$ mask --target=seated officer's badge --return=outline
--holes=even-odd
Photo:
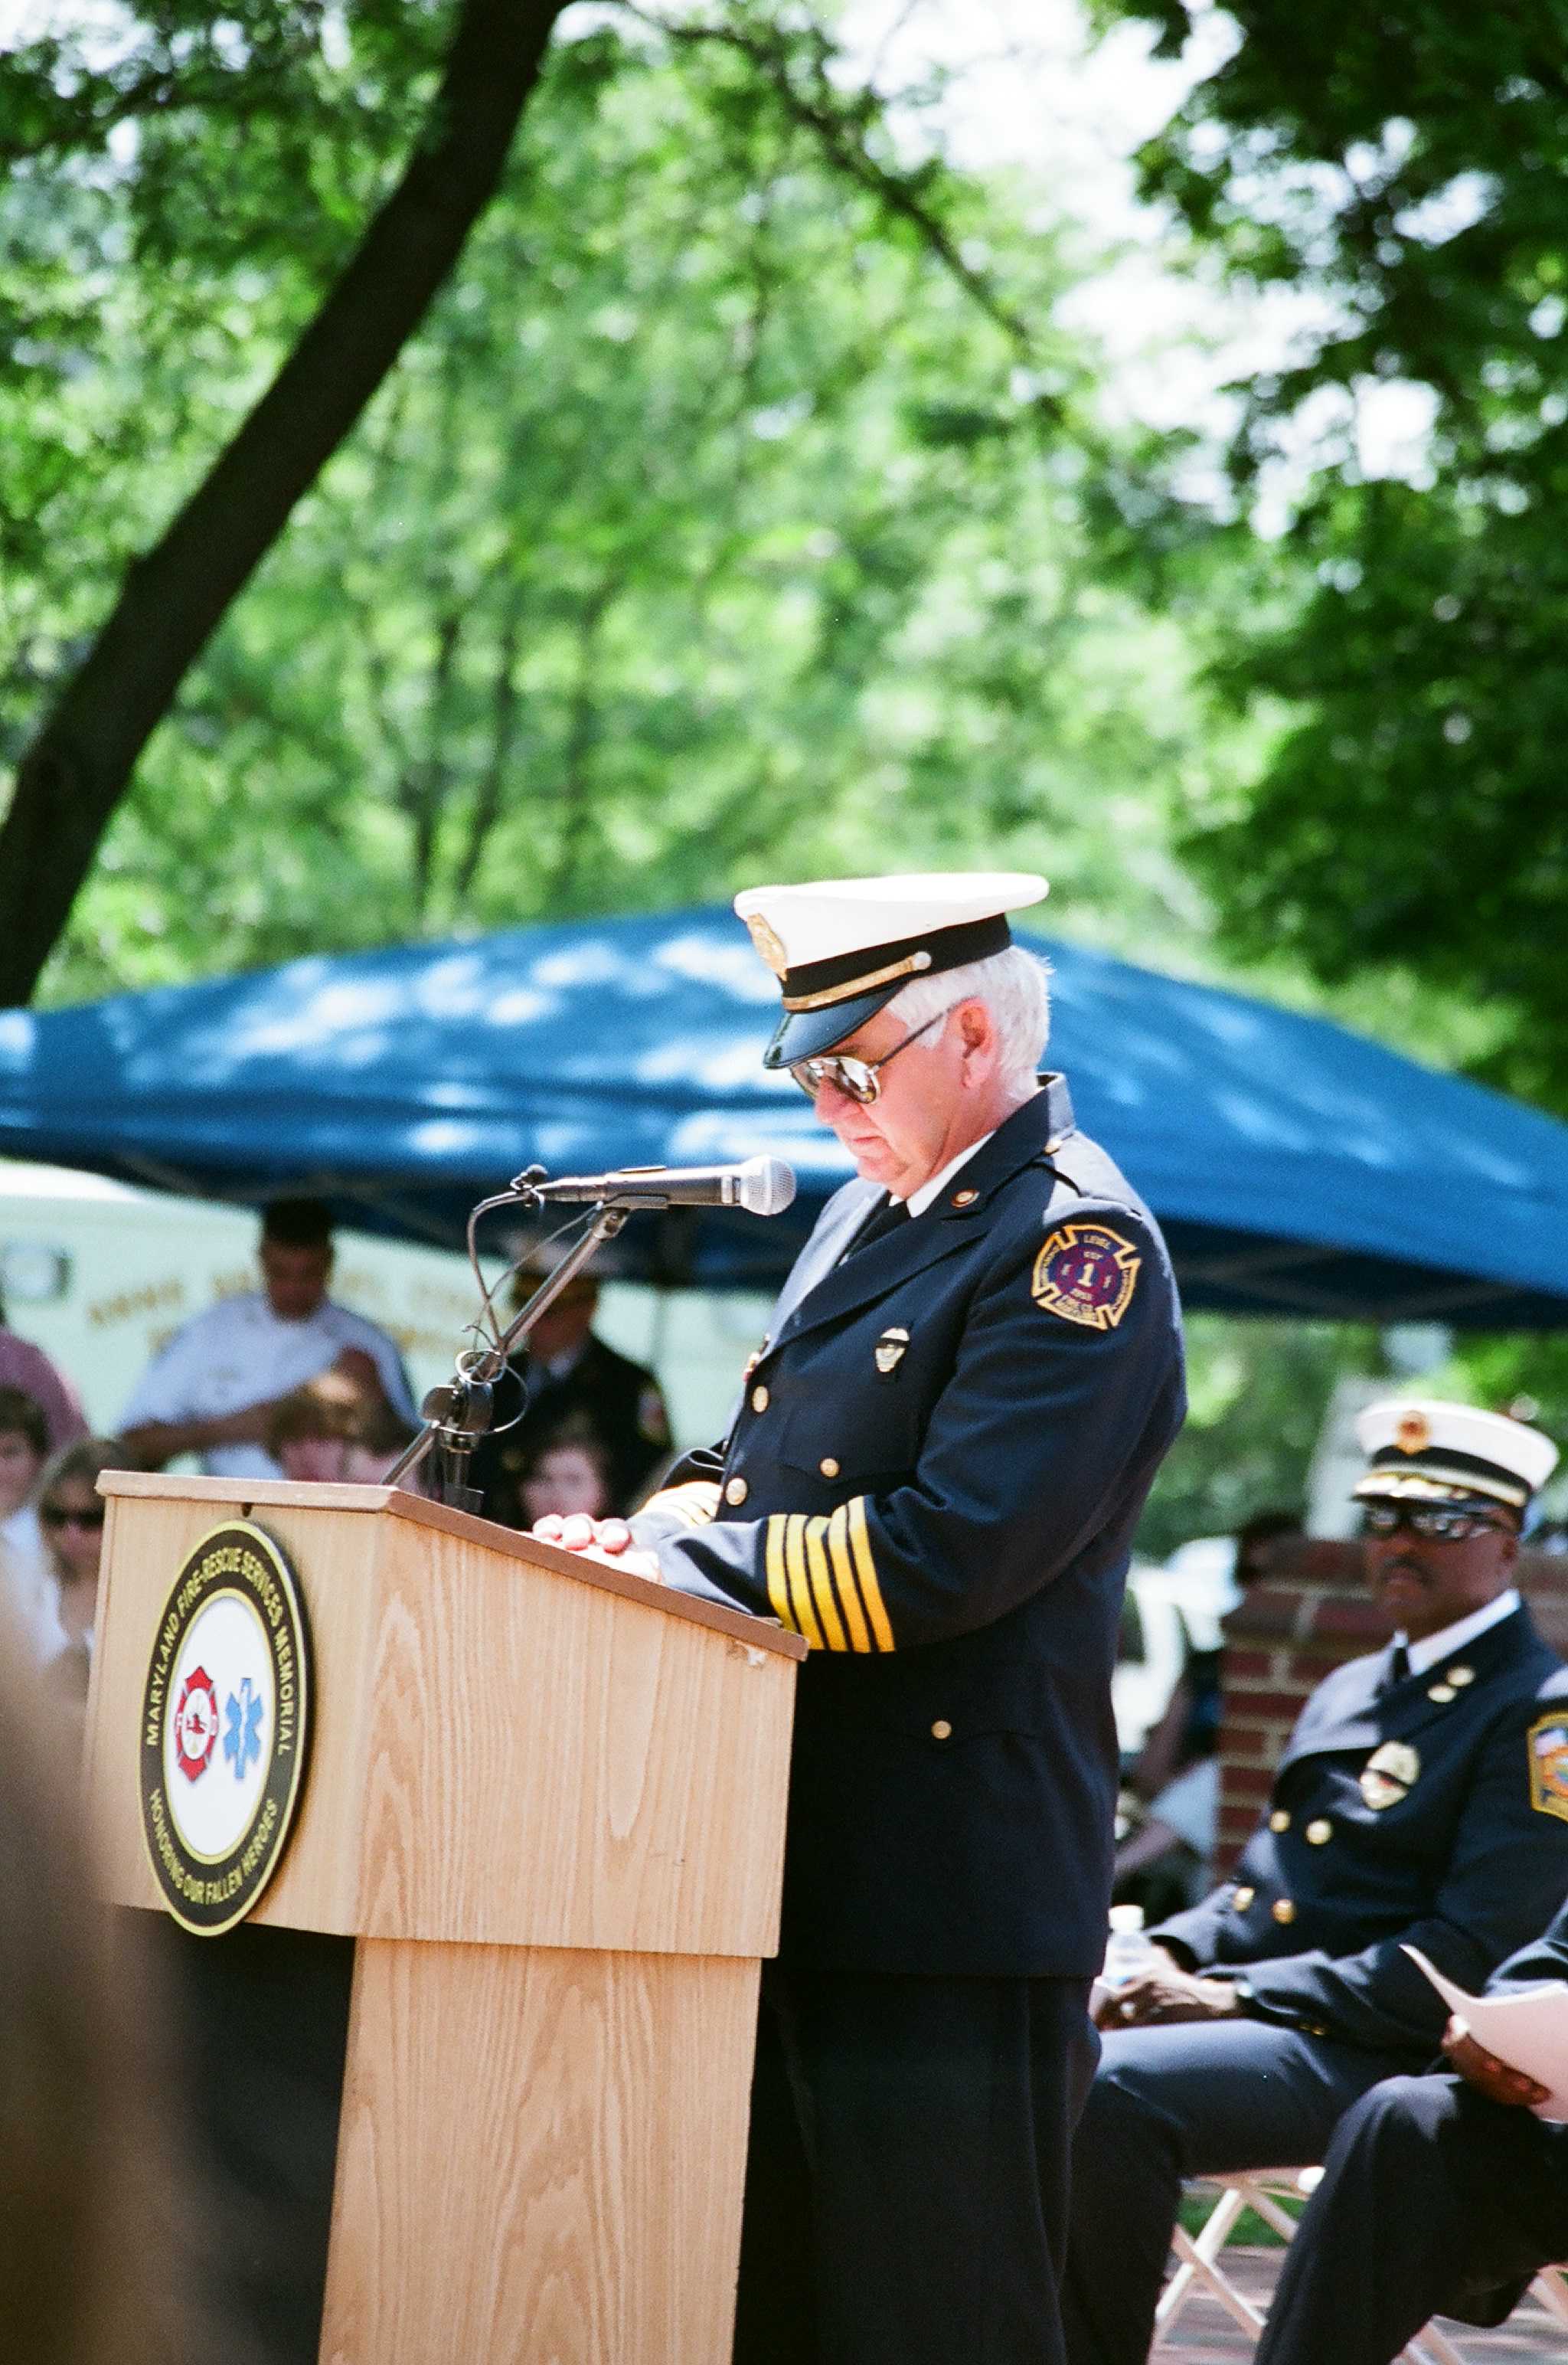
[[[1568,1721],[1559,1714],[1532,1724],[1529,1736],[1531,1803],[1536,1810],[1568,1821]]]
[[[1372,1754],[1359,1777],[1361,1791],[1368,1806],[1378,1811],[1400,1803],[1420,1774],[1420,1757],[1414,1745],[1392,1741],[1381,1744]]]
[[[1103,1331],[1117,1327],[1131,1303],[1141,1261],[1140,1254],[1115,1231],[1098,1222],[1065,1224],[1051,1232],[1035,1261],[1030,1295],[1044,1309],[1075,1324]]]
[[[895,1373],[908,1347],[910,1335],[906,1328],[892,1326],[883,1331],[874,1348],[874,1359],[877,1371],[881,1377],[890,1378]]]

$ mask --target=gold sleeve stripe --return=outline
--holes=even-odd
[[[852,1650],[862,1654],[871,1652],[870,1634],[853,1570],[847,1544],[847,1519],[842,1505],[833,1512],[826,1523],[826,1541]]]
[[[668,1513],[692,1527],[712,1522],[720,1501],[718,1482],[695,1480],[656,1492],[640,1508],[643,1512]]]
[[[882,1597],[868,1533],[865,1496],[851,1497],[846,1507],[848,1530],[857,1573],[873,1633],[880,1651],[892,1652],[896,1645]]]
[[[785,1565],[796,1630],[812,1644],[819,1648],[825,1647],[825,1641],[812,1601],[810,1583],[805,1565],[803,1546],[806,1515],[788,1514],[785,1536]]]
[[[766,1570],[769,1601],[775,1615],[782,1625],[791,1631],[797,1631],[790,1604],[784,1564],[784,1533],[787,1524],[786,1517],[775,1515],[767,1519]]]
[[[823,1543],[827,1517],[812,1517],[807,1521],[804,1531],[804,1548],[813,1597],[828,1650],[844,1653],[848,1647],[835,1601]]]

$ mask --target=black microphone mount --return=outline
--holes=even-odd
[[[492,1429],[496,1389],[506,1369],[510,1353],[601,1245],[623,1229],[629,1211],[613,1205],[600,1205],[587,1230],[519,1311],[492,1346],[458,1351],[452,1379],[428,1391],[420,1405],[423,1427],[387,1474],[386,1484],[395,1485],[433,1452],[436,1458],[436,1498],[454,1508],[479,1512],[483,1496],[467,1480],[475,1445]],[[543,1168],[531,1168],[501,1197],[533,1205],[541,1204],[532,1194],[531,1183],[544,1175]]]
[[[740,1166],[681,1170],[664,1167],[626,1168],[599,1176],[549,1178],[543,1166],[532,1165],[512,1179],[506,1191],[480,1204],[470,1218],[470,1249],[477,1218],[496,1207],[513,1203],[540,1213],[558,1201],[594,1205],[587,1229],[492,1344],[458,1351],[452,1379],[428,1392],[420,1406],[422,1427],[387,1474],[386,1483],[395,1485],[433,1452],[437,1460],[436,1497],[453,1507],[478,1512],[481,1495],[468,1481],[474,1447],[494,1426],[495,1393],[508,1368],[508,1356],[602,1243],[615,1237],[636,1208],[657,1209],[686,1204],[739,1207],[765,1216],[779,1213],[793,1201],[797,1183],[791,1169],[781,1160],[756,1157]]]

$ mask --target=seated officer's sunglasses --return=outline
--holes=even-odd
[[[906,1048],[951,1014],[951,1008],[935,1014],[879,1059],[869,1062],[852,1056],[828,1054],[792,1062],[789,1071],[801,1090],[812,1101],[824,1082],[831,1082],[842,1094],[864,1106],[874,1104],[880,1094],[879,1070]]]
[[[1507,1522],[1483,1513],[1383,1503],[1364,1508],[1361,1515],[1362,1534],[1382,1539],[1391,1538],[1403,1528],[1420,1538],[1435,1541],[1461,1542],[1490,1530],[1507,1531]]]

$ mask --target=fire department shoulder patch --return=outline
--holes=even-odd
[[[1568,1821],[1568,1717],[1558,1713],[1537,1721],[1530,1728],[1528,1738],[1531,1802],[1533,1809]]]
[[[1052,1230],[1035,1261],[1030,1294],[1042,1308],[1070,1322],[1103,1332],[1118,1326],[1132,1300],[1142,1260],[1139,1252],[1115,1230],[1097,1222],[1074,1222]]]

